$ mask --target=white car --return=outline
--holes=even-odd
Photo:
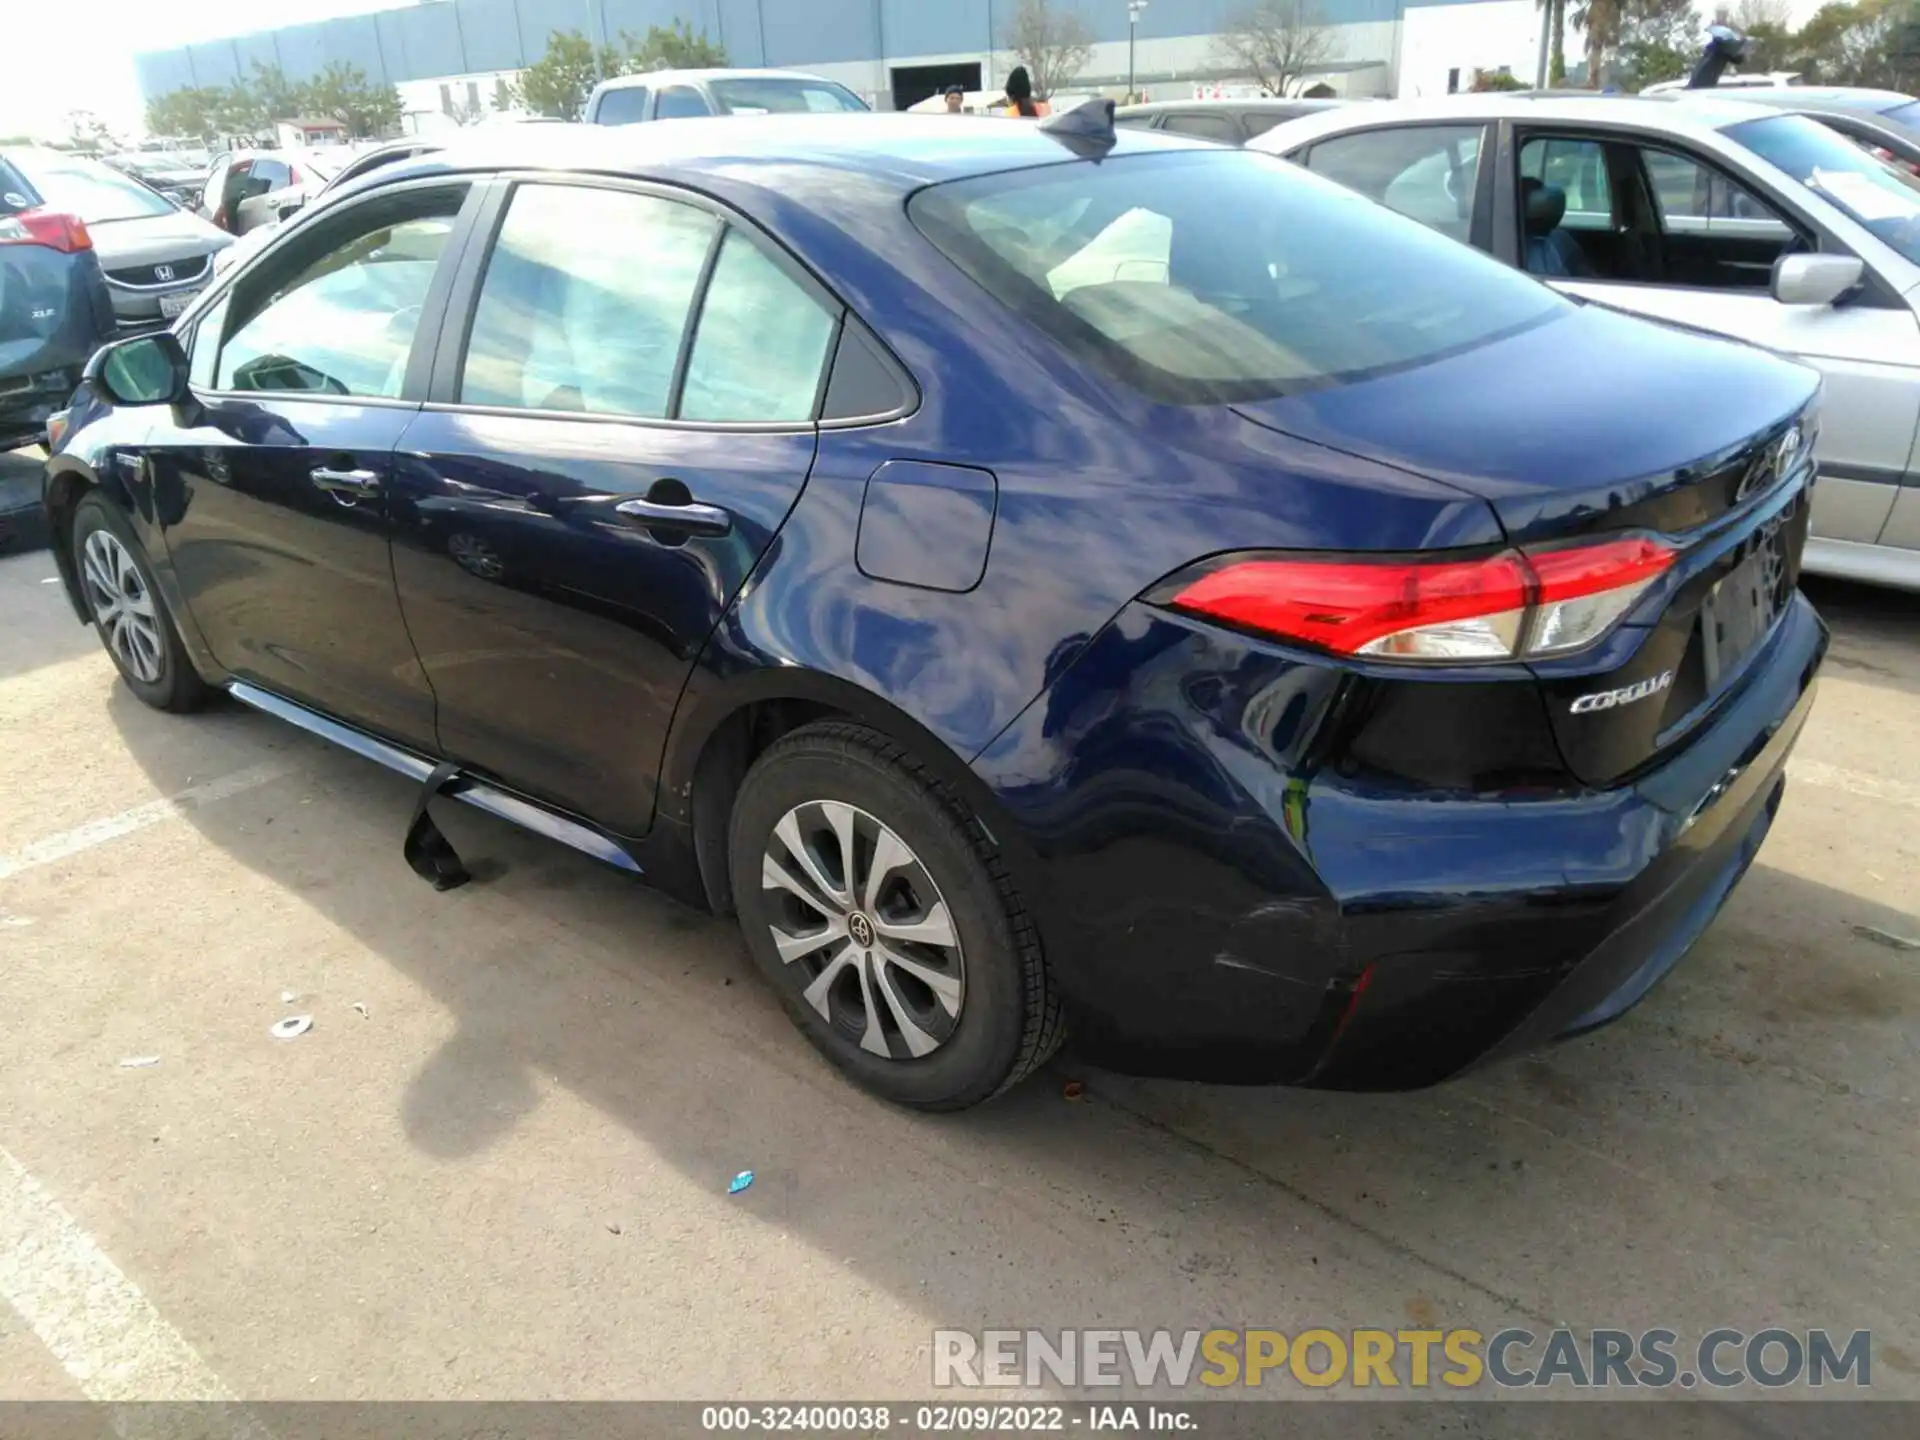
[[[1587,301],[1764,345],[1817,367],[1826,379],[1817,489],[1805,570],[1920,590],[1920,182],[1812,119],[1727,98],[1663,99],[1489,94],[1344,107],[1282,124],[1249,144],[1296,161]],[[1580,357],[1566,357],[1568,385],[1580,384]]]

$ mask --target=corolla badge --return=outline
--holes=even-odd
[[[1674,678],[1674,671],[1668,670],[1659,675],[1625,687],[1592,693],[1577,698],[1570,706],[1571,713],[1581,714],[1612,710],[1652,696],[1669,688]]]

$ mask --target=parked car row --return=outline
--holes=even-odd
[[[1618,1017],[1673,967],[1717,911],[1767,835],[1827,641],[1797,588],[1823,420],[1816,372],[1757,347],[1579,302],[1498,259],[1278,156],[1119,126],[1104,103],[1042,121],[805,114],[468,135],[340,186],[214,280],[172,329],[107,346],[55,428],[45,512],[67,592],[139,699],[178,712],[219,691],[419,780],[421,805],[402,852],[437,889],[469,878],[427,803],[443,793],[562,840],[739,922],[754,959],[806,1037],[855,1081],[900,1104],[946,1110],[986,1100],[1041,1065],[1071,1025],[1088,1057],[1136,1070],[1353,1087],[1414,1086]],[[1462,140],[1401,166],[1459,208],[1462,239],[1502,193]]]

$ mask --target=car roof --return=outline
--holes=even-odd
[[[1118,107],[1115,115],[1120,118],[1133,116],[1215,109],[1229,109],[1256,113],[1276,111],[1291,114],[1305,114],[1341,106],[1350,102],[1329,98],[1248,97],[1243,99],[1221,98],[1203,98],[1141,102]]]
[[[1443,122],[1450,119],[1472,122],[1500,119],[1565,121],[1573,123],[1626,124],[1664,131],[1688,128],[1721,129],[1771,113],[1768,108],[1729,99],[1693,99],[1682,105],[1663,97],[1638,97],[1538,92],[1488,92],[1338,106],[1332,111],[1291,120],[1251,142],[1259,147],[1264,139],[1269,147],[1323,126],[1328,133],[1349,128],[1340,122],[1351,118],[1354,127],[1371,129],[1397,122]]]
[[[1739,91],[1739,101],[1772,107],[1818,112],[1883,113],[1913,102],[1913,97],[1894,91],[1844,87],[1756,87]],[[1678,92],[1688,100],[1706,92]]]
[[[750,181],[757,170],[773,172],[767,182],[792,192],[805,172],[859,174],[899,195],[931,183],[1073,160],[1077,152],[1036,124],[1005,118],[916,114],[817,114],[676,119],[672,124],[625,126],[573,124],[463,131],[440,150],[377,170],[389,182],[407,177],[472,170],[527,169],[642,175],[666,171],[726,171],[735,178]],[[1221,148],[1204,141],[1121,126],[1110,154],[1180,150],[1218,153]]]
[[[656,70],[609,78],[600,82],[596,88],[606,90],[675,84],[699,84],[718,78],[781,79],[821,82],[827,78],[809,72],[771,68],[713,67],[701,68]]]

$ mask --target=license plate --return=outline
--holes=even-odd
[[[1786,563],[1784,526],[1777,524],[1758,541],[1753,551],[1713,587],[1702,609],[1701,620],[1705,679],[1709,693],[1731,678],[1770,630],[1784,605]]]
[[[159,306],[162,317],[169,319],[176,318],[186,310],[199,293],[197,289],[165,294],[159,297]]]

